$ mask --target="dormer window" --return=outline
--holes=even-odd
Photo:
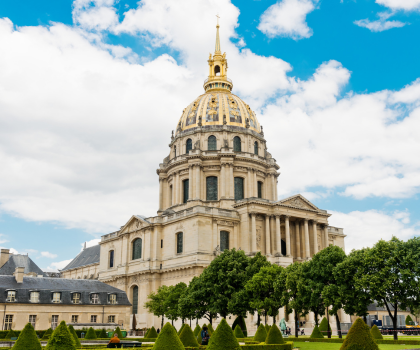
[[[81,302],[81,294],[79,293],[73,293],[72,296],[72,300],[73,304],[80,304]]]
[[[100,303],[99,298],[99,294],[97,293],[92,293],[91,296],[91,303],[94,304],[98,304]]]
[[[61,303],[61,293],[59,292],[53,292],[53,296],[52,301],[54,303]]]
[[[6,301],[9,302],[15,302],[16,300],[16,291],[15,291],[11,290],[13,291],[8,291],[7,293],[7,297]]]
[[[40,296],[39,292],[35,291],[32,291],[30,294],[30,302],[35,303],[39,303],[39,294]]]
[[[110,294],[109,297],[109,304],[117,304],[117,295],[115,294]]]

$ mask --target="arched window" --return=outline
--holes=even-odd
[[[188,154],[191,149],[192,151],[192,140],[190,139],[188,139],[186,143],[186,153]]]
[[[281,240],[281,252],[283,256],[286,256],[286,244],[284,240]]]
[[[220,66],[216,65],[214,68],[214,72],[216,76],[220,76]]]
[[[187,203],[187,202],[189,198],[189,179],[185,179],[187,180],[183,180],[183,203]]]
[[[176,150],[176,146],[174,146],[174,157],[178,156],[177,155]]]
[[[132,244],[132,260],[141,259],[142,255],[142,239],[140,238],[138,238],[134,240]]]
[[[217,150],[217,142],[216,137],[212,135],[208,137],[208,150]]]
[[[179,254],[183,252],[183,232],[179,232],[176,236],[177,246],[176,244],[177,252]]]
[[[243,178],[237,177],[235,177],[234,180],[234,194],[235,200],[239,200],[244,199],[244,182]]]
[[[254,143],[254,154],[257,155],[259,154],[258,149],[258,143],[256,140]]]
[[[218,184],[217,177],[211,176],[206,178],[206,200],[218,200]]]
[[[114,266],[114,250],[111,250],[109,253],[109,268],[113,268]]]
[[[132,312],[133,314],[137,314],[138,312],[138,286],[134,286],[132,290]]]
[[[220,250],[222,253],[225,249],[228,250],[229,250],[229,232],[225,231],[221,231],[220,234]]]
[[[258,181],[258,198],[262,198],[262,189],[263,183],[260,181]]]
[[[170,206],[172,206],[173,190],[172,184],[169,188],[169,198]]]
[[[235,136],[233,140],[233,146],[234,152],[241,152],[241,141],[240,137],[236,136]]]

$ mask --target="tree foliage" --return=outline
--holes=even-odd
[[[167,305],[166,301],[168,297],[170,292],[170,288],[164,285],[160,286],[156,292],[153,292],[148,295],[148,301],[144,305],[148,312],[154,314],[155,316],[162,317],[162,326],[163,328],[164,316],[167,311]]]

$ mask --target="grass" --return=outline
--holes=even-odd
[[[310,343],[308,342],[304,343],[298,342],[300,343],[295,343],[295,347],[297,347],[301,350],[339,350],[342,344],[332,343]],[[391,350],[414,349],[418,349],[420,345],[410,345],[392,344],[388,345],[388,344],[384,345],[380,344],[379,347],[380,350]]]

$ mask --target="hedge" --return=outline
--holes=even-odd
[[[290,340],[294,342],[307,342],[328,343],[343,343],[345,339],[334,338],[330,339],[326,338],[322,339],[304,338],[288,337],[287,340]],[[402,339],[398,340],[388,339],[379,340],[379,339],[374,341],[378,344],[395,344],[416,345],[420,345],[420,340],[407,340]],[[238,339],[238,341],[243,341],[239,339]]]
[[[257,345],[240,345],[240,348],[246,350],[292,350],[293,348],[293,342],[287,342],[284,344],[273,344],[267,345],[269,344]]]

